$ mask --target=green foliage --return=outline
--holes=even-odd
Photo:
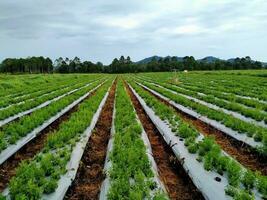
[[[232,186],[236,186],[235,187],[239,186],[241,175],[241,169],[240,165],[235,161],[233,160],[229,162],[227,168],[229,184]]]
[[[166,84],[162,84],[160,81],[156,83],[162,85],[172,90],[177,91],[177,95],[163,88],[156,86],[145,81],[139,81],[144,85],[153,90],[172,100],[177,103],[189,108],[204,116],[206,116],[211,119],[215,120],[236,131],[241,134],[246,133],[248,137],[253,137],[255,141],[264,142],[263,138],[267,136],[267,132],[265,128],[253,123],[246,122],[231,115],[227,114],[222,111],[213,109],[192,100],[190,100],[183,96],[178,93],[183,93],[187,95],[194,96],[205,101],[215,104],[217,103],[220,106],[227,109],[236,111],[242,114],[255,119],[259,121],[266,119],[267,115],[262,113],[257,110],[255,110],[248,108],[243,108],[245,107],[238,104],[232,103],[229,104],[210,96],[206,96],[200,95],[196,92],[186,91],[177,87]],[[186,131],[186,127],[182,125],[178,128],[180,128],[179,134],[181,137],[185,137],[188,135]]]
[[[43,151],[42,151],[31,160],[27,162],[23,162],[16,170],[16,174],[9,183],[10,194],[12,199],[24,199],[26,197],[33,200],[40,199],[43,193],[50,193],[56,190],[60,175],[66,174],[66,165],[70,159],[72,149],[71,145],[73,141],[78,141],[77,138],[80,138],[85,129],[90,125],[92,118],[105,94],[111,81],[109,81],[109,84],[105,84],[100,88],[99,88],[97,93],[80,104],[78,110],[70,115],[72,116],[68,120],[61,123],[58,130],[52,134],[53,136],[48,137]]]
[[[252,171],[248,170],[249,171],[245,172],[244,177],[243,175],[242,182],[243,184],[247,190],[250,190],[254,188],[256,178],[254,173]]]
[[[261,194],[266,196],[266,180],[264,176],[255,177],[255,175],[253,172],[247,171],[238,163],[229,157],[224,155],[221,150],[219,146],[215,142],[214,138],[206,137],[202,140],[197,142],[195,139],[198,135],[196,130],[189,125],[185,123],[178,119],[178,123],[177,125],[173,119],[173,116],[178,116],[174,110],[175,109],[171,109],[160,102],[148,92],[144,90],[139,86],[135,83],[131,82],[130,83],[135,90],[141,96],[148,106],[150,106],[154,110],[156,114],[161,113],[161,110],[165,110],[169,113],[167,119],[173,131],[180,137],[185,138],[185,142],[184,143],[187,148],[189,152],[198,154],[198,161],[203,163],[205,170],[211,170],[216,171],[220,174],[226,176],[230,185],[226,192],[228,194],[234,197],[234,199],[254,199],[253,195],[249,193],[249,190],[255,189],[255,185],[257,187]],[[256,129],[255,134],[262,134],[261,129]],[[241,124],[242,129],[246,129],[247,125]],[[166,117],[159,116],[162,120],[166,120]],[[228,123],[232,123],[230,119],[224,121]],[[206,110],[204,108],[203,112]]]
[[[111,182],[111,186],[108,193],[108,199],[150,199],[150,191],[155,189],[155,183],[151,179],[154,175],[151,170],[151,166],[148,158],[146,154],[146,148],[140,136],[142,131],[141,127],[136,119],[135,113],[129,97],[126,92],[121,81],[118,84],[116,95],[116,102],[115,131],[113,147],[110,159],[112,163],[111,168],[109,171]],[[163,195],[159,195],[157,199],[166,199]]]
[[[62,98],[62,99],[53,102],[47,106],[41,109],[37,110],[29,115],[22,116],[18,121],[14,121],[4,126],[3,125],[1,136],[0,134],[0,139],[3,138],[2,142],[0,142],[0,152],[5,149],[8,145],[9,144],[15,144],[20,138],[24,137],[28,134],[35,128],[39,126],[47,120],[51,118],[51,117],[55,115],[67,106],[90,90],[97,86],[100,82],[95,82],[88,86],[89,87],[84,88]]]
[[[230,187],[229,185],[225,191],[226,194],[230,196],[235,200],[253,200],[254,198],[254,197],[250,195],[247,191],[243,190],[239,190],[231,186]]]
[[[257,189],[262,193],[263,197],[267,198],[267,177],[265,176],[259,176],[258,174],[258,178]]]

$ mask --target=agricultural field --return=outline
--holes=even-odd
[[[116,200],[121,199],[148,199],[163,200],[167,199],[218,200],[233,200],[267,199],[267,72],[258,70],[247,71],[179,72],[124,74],[108,74],[0,75],[0,199],[30,200],[41,199],[51,200],[104,199]]]

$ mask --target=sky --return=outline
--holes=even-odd
[[[115,58],[121,55],[130,56],[134,62],[153,55],[166,56],[182,56],[191,55],[198,59],[207,56],[214,56],[224,59],[250,55],[254,60],[267,61],[267,0],[126,0],[76,0],[0,0],[0,60],[10,57],[44,56],[54,59],[61,56],[71,58],[78,56],[83,60],[100,61],[107,65]]]

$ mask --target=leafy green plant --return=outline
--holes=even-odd
[[[47,180],[43,187],[44,187],[44,193],[49,194],[55,191],[58,185],[57,180],[52,178],[52,179]]]
[[[262,193],[263,197],[267,198],[267,177],[265,176],[259,176],[258,174],[258,178],[257,189]]]
[[[241,168],[239,164],[232,160],[232,161],[229,162],[227,168],[228,176],[229,184],[236,187],[237,186],[239,185],[241,176]]]
[[[188,147],[189,154],[190,153],[195,154],[198,150],[198,144],[190,144]]]
[[[247,170],[242,178],[242,182],[245,187],[247,190],[252,190],[250,189],[254,188],[256,177],[254,173],[252,171],[248,170],[248,172]]]

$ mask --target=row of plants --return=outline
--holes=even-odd
[[[177,73],[177,76],[173,73],[157,73],[145,75],[147,77],[167,82],[171,82],[177,84],[176,78],[178,77],[179,86],[189,86],[193,87],[202,88],[206,91],[211,90],[215,90],[221,93],[225,93],[227,94],[237,96],[235,95],[246,96],[251,97],[267,101],[267,93],[266,88],[267,84],[265,78],[255,76],[251,76],[232,74],[225,74],[222,72],[217,73],[203,72],[199,73],[195,72],[188,73]]]
[[[108,199],[152,199],[152,195],[151,191],[158,190],[153,196],[153,199],[166,199],[166,196],[161,191],[156,188],[156,184],[153,180],[154,175],[151,169],[151,165],[147,155],[146,154],[146,148],[141,137],[142,129],[140,124],[138,123],[134,109],[129,96],[128,96],[121,80],[117,84],[115,109],[116,107],[115,120],[115,130],[113,148],[110,155],[111,165],[109,172],[109,176],[111,181],[111,185],[108,192]]]
[[[148,76],[144,77],[140,76],[140,78],[147,79],[145,80],[155,81],[163,83],[168,83],[172,85],[176,85],[178,87],[182,89],[193,91],[198,93],[202,93],[206,95],[210,95],[230,102],[232,103],[236,103],[247,106],[248,107],[254,108],[258,110],[262,110],[267,111],[267,103],[264,103],[255,99],[245,98],[241,96],[236,95],[233,93],[226,93],[218,90],[219,86],[214,86],[210,81],[207,85],[201,81],[200,82],[193,79],[187,80],[183,83],[175,82],[175,80],[171,79],[170,78],[171,76],[168,74],[164,75],[166,76],[165,78],[161,78],[164,76],[155,77],[157,76]],[[201,78],[204,80],[202,75]],[[166,78],[166,77],[170,77],[168,78],[170,79]],[[153,79],[150,78],[153,77]],[[223,84],[225,83],[220,83]]]
[[[0,108],[5,108],[14,104],[22,103],[24,101],[29,99],[33,99],[37,97],[39,97],[43,95],[48,94],[57,90],[63,89],[74,84],[77,84],[77,82],[66,81],[66,83],[61,83],[51,86],[47,86],[46,88],[36,87],[40,90],[30,93],[32,92],[23,95],[21,96],[16,97],[8,96],[10,97],[1,98],[0,103]]]
[[[7,148],[10,144],[14,144],[19,140],[24,137],[28,134],[33,130],[44,123],[47,120],[58,113],[73,102],[95,87],[100,84],[99,82],[95,82],[88,86],[89,87],[84,88],[62,98],[62,99],[53,102],[47,106],[41,109],[35,111],[29,115],[26,115],[20,118],[16,121],[14,121],[1,127],[0,132],[0,152]]]
[[[267,104],[252,98],[244,98],[244,97],[229,93],[222,92],[218,91],[216,87],[214,88],[199,87],[195,86],[183,85],[179,85],[179,87],[189,90],[202,93],[207,95],[211,95],[218,98],[223,99],[232,103],[238,103],[242,105],[260,110],[267,111]],[[173,81],[172,84],[174,84]]]
[[[7,97],[17,97],[26,94],[28,94],[23,91],[31,92],[38,91],[37,88],[33,87],[34,86],[42,86],[42,88],[48,87],[53,85],[55,82],[58,83],[64,82],[67,79],[72,80],[70,79],[75,79],[75,75],[67,76],[55,74],[51,75],[40,75],[36,74],[28,75],[8,75],[4,74],[6,75],[0,75],[0,94],[3,94],[0,98],[1,99]]]
[[[161,88],[145,83],[144,84],[144,85],[170,99],[179,104],[189,108],[204,116],[206,116],[210,119],[216,120],[216,121],[221,123],[235,131],[236,131],[241,134],[245,134],[249,137],[252,137],[255,141],[260,142],[264,145],[258,148],[258,151],[263,154],[267,154],[267,129],[256,125],[255,124],[246,122],[242,120],[236,118],[231,115],[225,113],[221,111],[212,109],[208,107],[196,102],[192,100],[190,100],[178,94],[174,94],[171,92]]]
[[[84,76],[73,75],[69,76],[62,75],[62,76],[55,75],[51,75],[43,76],[42,81],[39,80],[38,77],[33,75],[32,77],[22,76],[24,79],[23,83],[18,91],[14,88],[13,87],[13,80],[16,80],[17,76],[15,75],[8,79],[11,79],[6,82],[10,81],[10,87],[5,91],[9,91],[7,96],[3,94],[0,98],[0,102],[8,103],[9,106],[13,101],[14,103],[19,102],[28,99],[28,96],[33,95],[47,89],[55,87],[56,84],[58,86],[70,83],[79,83],[79,81],[93,80],[97,77],[89,76],[88,77]],[[0,85],[4,84],[6,83],[0,83]]]
[[[58,90],[52,93],[50,93],[44,96],[35,98],[36,99],[30,99],[25,101],[21,104],[15,104],[11,106],[6,109],[2,110],[0,110],[0,120],[3,120],[7,118],[15,115],[24,111],[31,109],[40,105],[48,101],[61,96],[67,94],[67,93],[77,89],[79,90],[80,89],[88,85],[85,83],[80,83],[75,85],[59,90]]]
[[[216,90],[221,93],[225,93],[235,95],[246,96],[256,98],[262,100],[267,101],[266,84],[265,80],[261,78],[257,77],[253,77],[243,76],[240,77],[235,75],[229,77],[229,75],[225,76],[220,76],[216,75],[211,78],[206,80],[206,75],[204,80],[203,77],[199,76],[199,81],[194,80],[185,82],[184,84],[186,85],[193,86],[201,86],[202,88],[206,88],[206,90]]]
[[[13,104],[21,103],[21,102],[32,99],[39,98],[44,95],[48,94],[52,92],[55,92],[59,90],[64,89],[71,86],[77,85],[77,86],[82,84],[80,83],[86,83],[86,80],[88,83],[88,80],[84,79],[85,80],[67,79],[67,80],[59,82],[55,82],[55,84],[44,87],[43,85],[39,86],[36,87],[37,91],[33,92],[23,90],[25,91],[23,92],[27,92],[27,93],[21,96],[15,97],[15,98],[11,96],[11,97],[2,98],[0,101],[0,108],[4,108]]]
[[[23,161],[16,170],[16,175],[11,180],[9,184],[9,194],[12,199],[41,199],[43,194],[49,194],[54,192],[58,186],[58,182],[62,175],[66,174],[67,170],[67,164],[70,160],[72,151],[78,141],[80,141],[86,128],[90,126],[92,119],[98,108],[102,100],[111,84],[111,81],[108,81],[91,97],[80,104],[76,112],[72,113],[70,119],[62,123],[57,131],[50,134],[41,152],[36,155],[32,160]]]
[[[263,122],[267,123],[267,112],[261,112],[261,110],[259,110],[251,108],[246,107],[234,102],[225,101],[215,97],[211,91],[209,95],[206,95],[204,96],[195,91],[182,89],[178,87],[174,86],[170,84],[155,82],[157,84],[163,87],[179,93],[187,95],[198,99],[212,104],[218,106],[227,110],[231,110],[232,111],[237,112],[245,116],[253,119],[257,121],[265,121]]]
[[[267,177],[260,174],[260,173],[251,171],[246,169],[242,166],[236,161],[230,157],[225,155],[222,151],[219,145],[215,142],[214,138],[209,137],[205,137],[201,140],[198,139],[200,134],[193,126],[183,121],[175,111],[173,108],[167,106],[140,86],[133,82],[129,82],[134,89],[141,97],[145,102],[155,113],[162,121],[167,121],[169,126],[174,134],[184,139],[184,144],[187,149],[189,153],[197,155],[197,161],[202,163],[205,170],[209,171],[213,171],[221,175],[225,175],[228,181],[228,186],[225,190],[226,194],[232,196],[236,200],[250,200],[256,198],[254,197],[255,189],[261,194],[263,198],[267,198]]]

